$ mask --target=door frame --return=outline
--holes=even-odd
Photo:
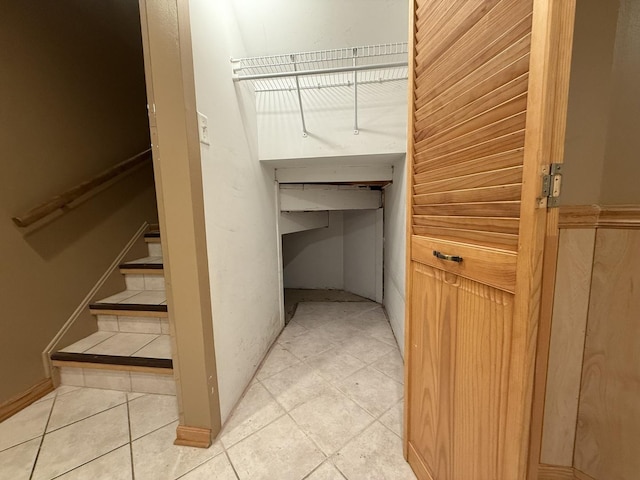
[[[510,359],[511,377],[521,379],[508,385],[507,415],[504,440],[506,456],[518,460],[503,471],[503,477],[515,480],[537,480],[546,376],[546,360],[548,349],[557,251],[558,209],[552,209],[548,214],[546,199],[540,199],[542,175],[548,172],[550,162],[561,163],[563,158],[575,0],[533,0],[533,19],[530,61],[521,212],[527,212],[521,216],[516,274],[516,285],[526,285],[525,294],[516,290],[514,304],[512,352],[521,352]],[[414,119],[413,103],[416,19],[415,14],[416,0],[411,0],[409,19],[409,68],[407,158],[407,202],[405,346],[405,399],[411,398],[410,391],[411,352],[410,341],[412,304],[411,299],[412,284],[411,273],[412,198],[413,184],[412,172],[414,151],[413,132]],[[409,441],[407,433],[410,422],[409,408],[405,408],[403,442],[405,459],[409,456]]]

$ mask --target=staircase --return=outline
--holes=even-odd
[[[126,290],[91,304],[90,312],[97,317],[98,331],[52,354],[51,358],[53,366],[59,368],[61,384],[144,393],[175,394],[173,372],[162,255],[159,232],[145,233],[149,256],[120,265],[120,271],[125,277]]]

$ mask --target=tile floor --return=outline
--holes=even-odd
[[[123,356],[130,356],[169,359],[171,358],[171,347],[170,336],[166,334],[159,334],[143,333],[98,331],[60,350],[62,352]],[[157,324],[159,329],[160,324]]]
[[[402,456],[401,434],[402,398],[402,361],[383,309],[373,302],[303,303],[272,349],[215,443],[208,450],[173,446],[178,416],[176,398],[170,395],[142,394],[64,386],[0,424],[0,480],[87,479],[208,479],[349,480],[416,479]]]

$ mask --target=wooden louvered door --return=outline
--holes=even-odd
[[[541,279],[547,223],[553,223],[554,214],[547,214],[546,199],[540,198],[542,175],[550,162],[554,147],[563,143],[566,102],[558,93],[567,89],[569,66],[557,52],[571,45],[566,26],[573,14],[572,0],[414,0],[411,13],[413,42],[410,73],[409,170],[406,374],[405,453],[419,479],[444,480],[524,480],[526,476]]]

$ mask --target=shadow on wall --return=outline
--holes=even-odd
[[[153,184],[153,167],[149,165],[142,168],[93,196],[83,203],[46,223],[40,225],[24,234],[24,240],[42,260],[48,261],[53,259],[75,245],[78,240],[86,236],[111,217],[116,216],[130,205],[148,194],[148,190]],[[16,230],[20,231],[20,227],[14,226]]]

